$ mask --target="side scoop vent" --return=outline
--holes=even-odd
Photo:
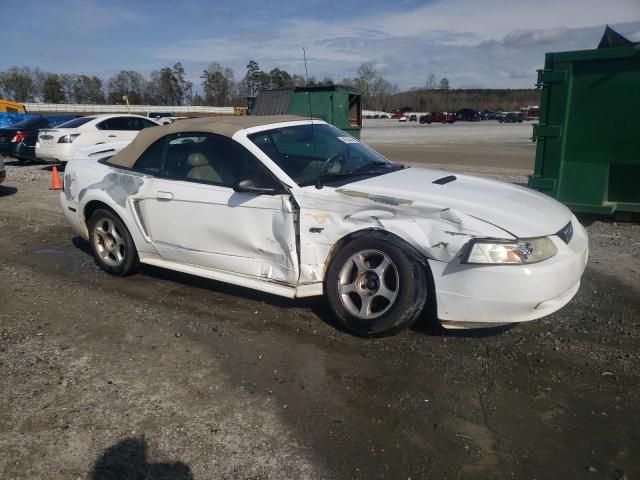
[[[442,185],[455,181],[458,178],[454,175],[450,175],[435,180],[431,183],[435,184]]]

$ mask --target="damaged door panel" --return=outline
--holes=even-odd
[[[259,195],[237,192],[227,187],[153,178],[149,183],[144,193],[149,232],[154,246],[161,257],[167,260],[185,263],[268,279],[294,285],[298,278],[298,263],[294,225],[294,214],[286,195]]]

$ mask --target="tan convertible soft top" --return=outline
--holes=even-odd
[[[168,134],[186,132],[206,132],[231,137],[238,131],[243,129],[271,124],[291,121],[304,120],[309,118],[290,115],[282,115],[278,116],[230,116],[208,117],[178,120],[168,125],[141,130],[132,142],[111,158],[108,163],[128,168],[132,168],[139,156],[153,143]]]

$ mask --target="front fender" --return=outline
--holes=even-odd
[[[386,196],[383,203],[378,198],[354,197],[347,202],[330,197],[331,192],[323,193],[302,194],[298,192],[296,199],[300,208],[300,247],[301,269],[300,284],[323,281],[327,265],[337,248],[355,235],[365,235],[372,231],[387,232],[392,235],[390,239],[398,238],[405,250],[409,245],[415,257],[421,260],[427,259],[448,262],[457,256],[470,239],[478,237],[492,237],[505,238],[504,230],[468,215],[445,208],[436,208],[415,204],[407,205],[396,201],[394,205]]]

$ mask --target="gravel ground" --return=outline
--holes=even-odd
[[[445,333],[427,326],[426,321],[395,337],[376,340],[358,339],[335,328],[322,300],[292,301],[150,267],[129,278],[112,278],[97,267],[85,242],[73,237],[57,205],[57,193],[48,190],[51,172],[39,166],[20,167],[8,162],[7,179],[0,189],[0,453],[0,478],[181,479],[411,479],[444,478],[467,479],[640,479],[640,376],[638,308],[640,304],[640,225],[581,216],[590,234],[591,255],[579,294],[567,307],[544,319],[511,328],[478,332]],[[450,144],[447,155],[433,162],[439,167],[521,181],[527,173],[517,159],[510,166],[498,157],[503,150],[449,162],[470,146]],[[390,146],[392,155],[407,152]]]

